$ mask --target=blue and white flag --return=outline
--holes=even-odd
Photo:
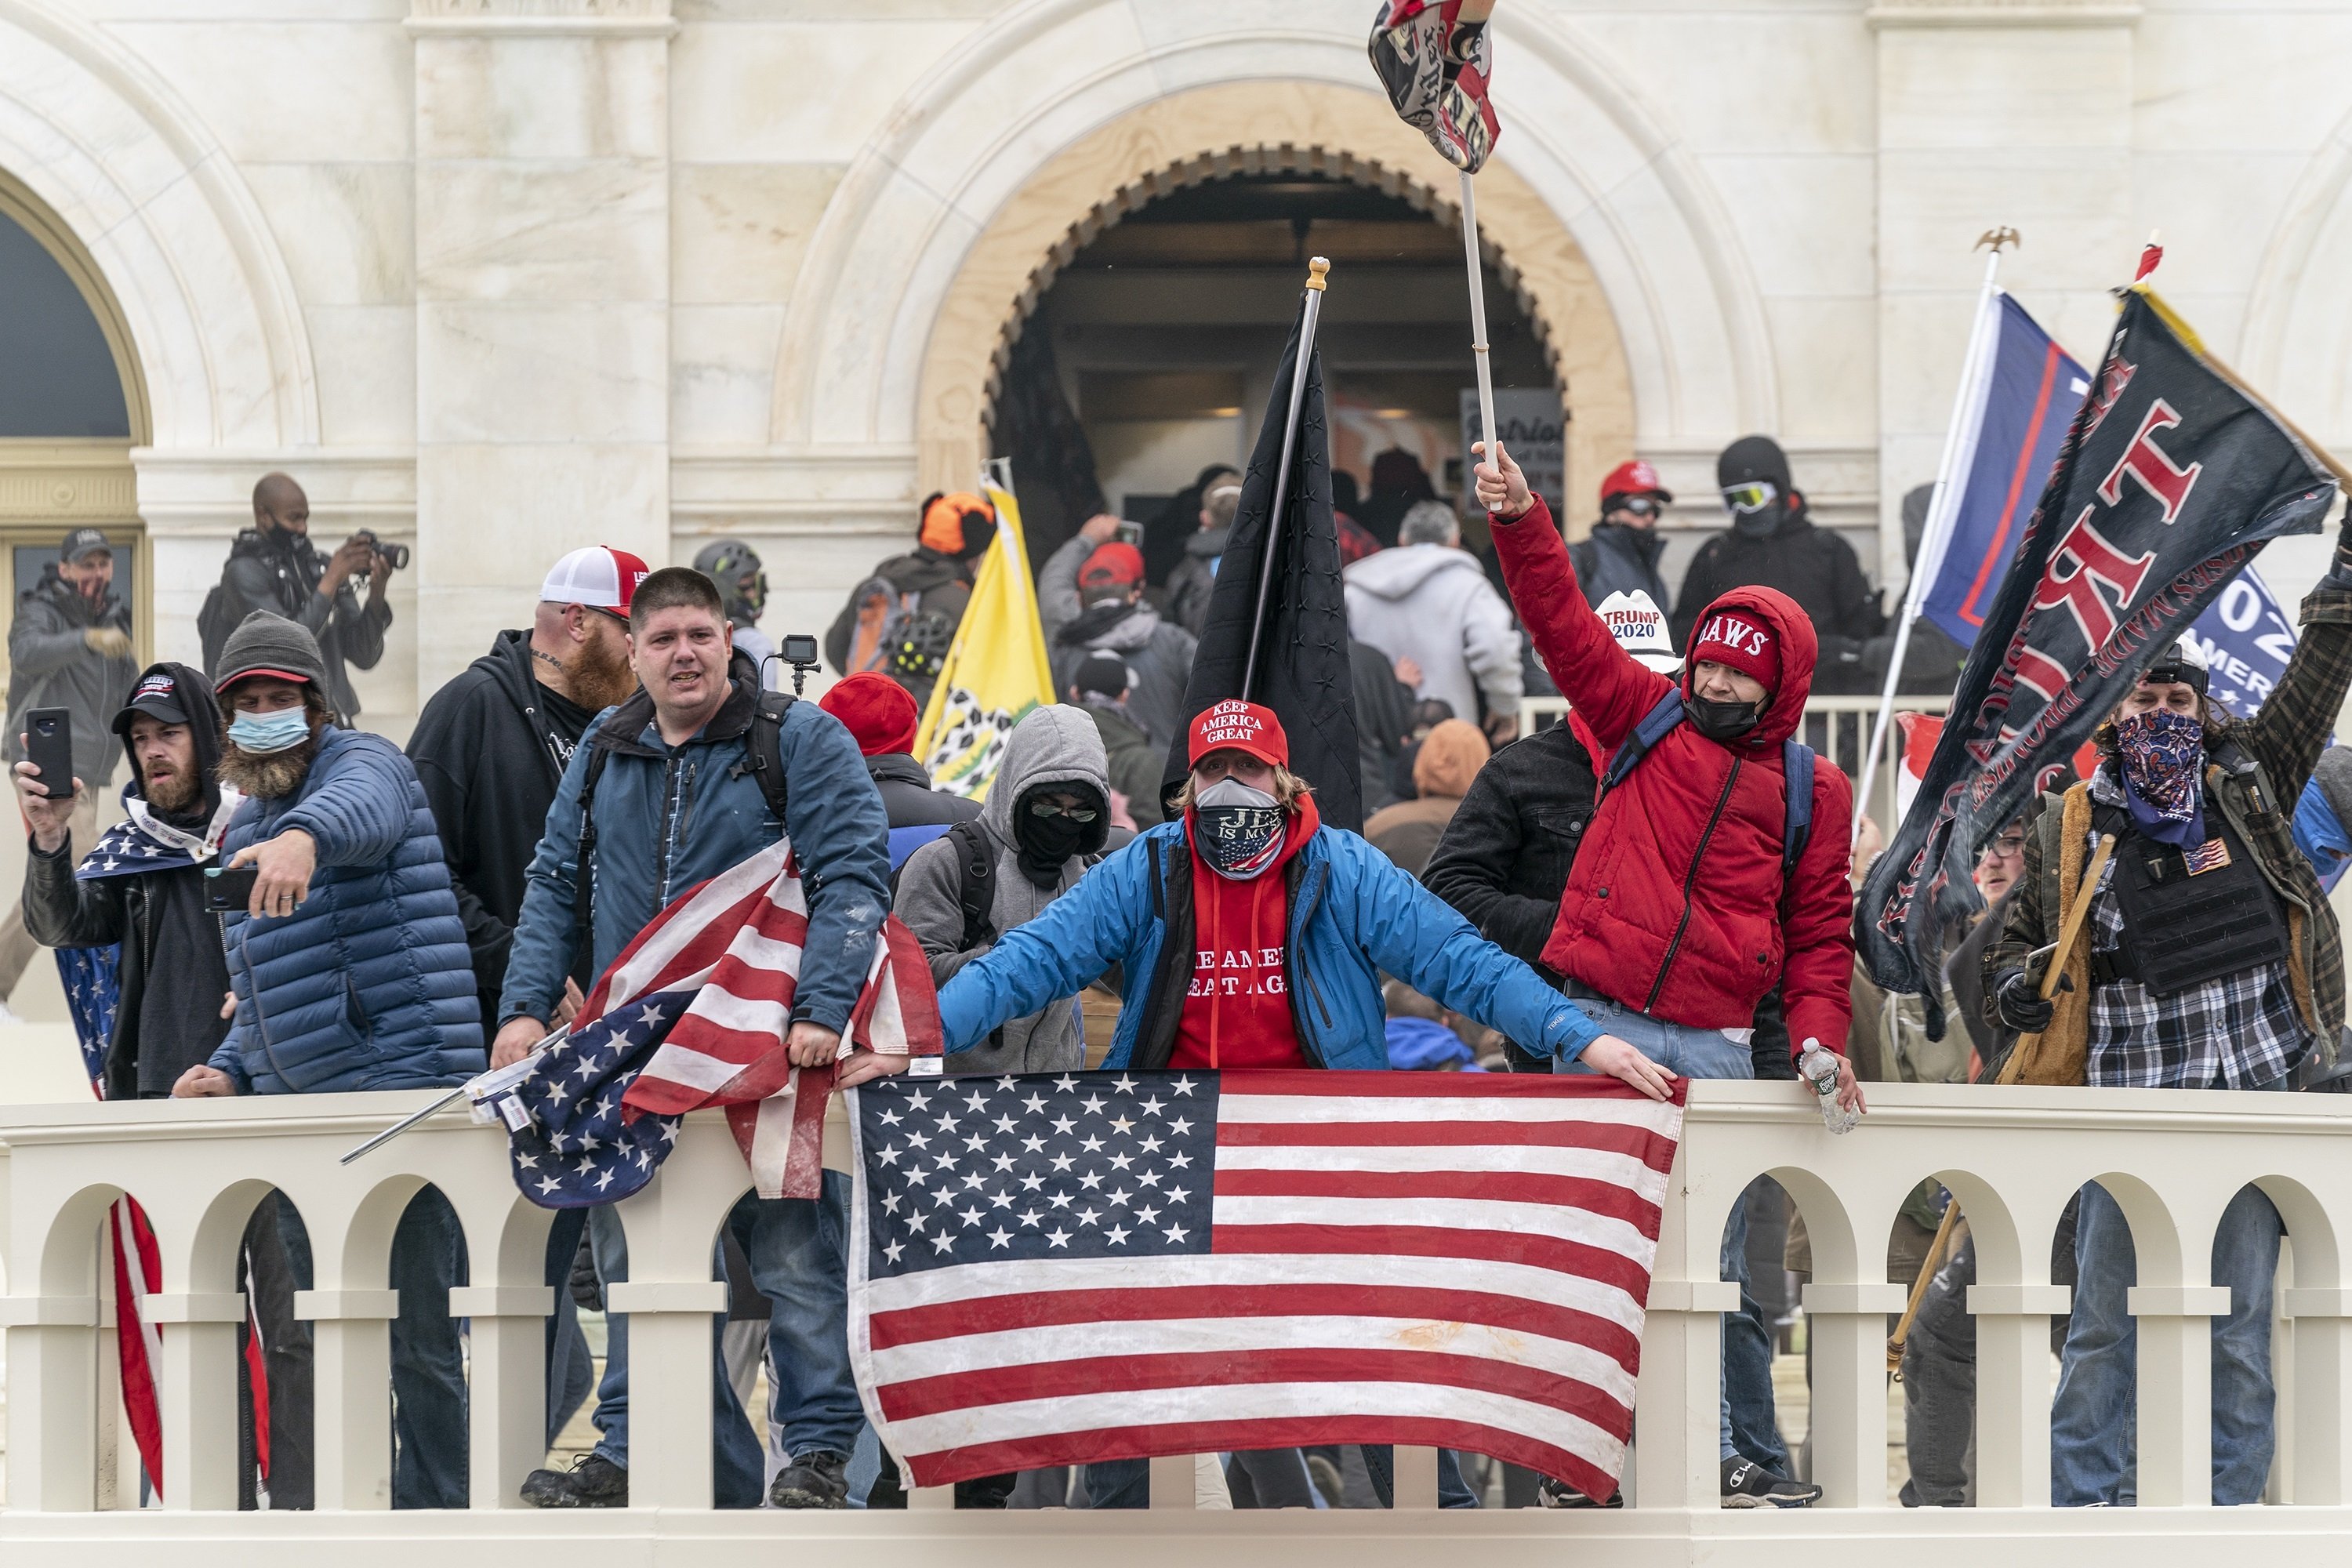
[[[2296,629],[2283,612],[2257,567],[2249,563],[2183,635],[2204,655],[2210,672],[2209,695],[2240,719],[2250,717],[2261,709],[2283,676],[2297,641]]]
[[[1935,497],[1915,570],[1927,589],[1916,608],[1963,647],[1973,646],[2089,385],[2089,374],[2054,342],[2012,298],[1998,291],[1987,298],[1970,357],[1975,375],[1962,395],[1953,484]]]

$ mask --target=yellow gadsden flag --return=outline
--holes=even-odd
[[[974,800],[984,799],[1013,727],[1034,708],[1055,701],[1052,678],[1016,500],[1007,489],[991,481],[983,488],[997,514],[998,531],[982,563],[966,611],[941,668],[920,726],[915,749],[939,790]]]

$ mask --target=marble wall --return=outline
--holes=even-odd
[[[852,580],[908,536],[931,416],[965,419],[978,362],[1066,221],[1021,195],[1084,163],[1102,193],[1224,147],[1329,138],[1359,158],[1410,157],[1335,105],[1367,94],[1364,0],[0,0],[0,165],[61,216],[110,283],[137,347],[152,416],[136,464],[141,510],[155,538],[161,647],[184,640],[256,476],[282,466],[310,486],[323,532],[360,525],[415,542],[392,652],[362,684],[372,715],[396,732],[428,691],[523,613],[547,561],[591,539],[683,561],[712,535],[746,536],[770,556],[770,630],[821,629]],[[1508,0],[1498,22],[1498,97],[1514,265],[1554,288],[1571,396],[1608,417],[1579,433],[1649,456],[1688,499],[1676,524],[1706,530],[1713,451],[1749,429],[1779,434],[1827,517],[1863,539],[1934,466],[1989,227],[2022,232],[2003,279],[2079,356],[2094,354],[2142,238],[2161,227],[2169,253],[2158,282],[2214,345],[2321,438],[2352,449],[2352,284],[2332,261],[2352,231],[2352,5],[2294,0]],[[1447,173],[1427,153],[1402,173],[1442,192]]]

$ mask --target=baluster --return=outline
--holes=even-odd
[[[9,1508],[49,1511],[88,1511],[94,1506],[95,1392],[91,1372],[97,1344],[98,1302],[93,1296],[15,1296],[0,1298],[0,1324],[6,1344],[7,1500]],[[20,1276],[29,1283],[35,1271],[27,1266]]]
[[[1836,1507],[1880,1507],[1885,1505],[1887,1441],[1885,1348],[1887,1318],[1903,1310],[1908,1292],[1899,1285],[1877,1282],[1863,1284],[1810,1284],[1802,1293],[1811,1346],[1811,1435],[1814,1480],[1824,1488],[1824,1502]]]
[[[546,1452],[545,1320],[555,1309],[554,1289],[542,1284],[460,1286],[450,1289],[451,1315],[470,1320],[471,1365],[469,1397],[469,1508],[493,1510],[522,1507],[518,1488],[530,1470],[538,1467]]]
[[[2299,1505],[2340,1506],[2352,1499],[2352,1447],[2345,1442],[2344,1425],[2352,1407],[2352,1291],[2338,1288],[2292,1288],[2281,1292],[2281,1305],[2291,1322],[2294,1386],[2291,1500]]]
[[[295,1319],[314,1322],[314,1408],[315,1503],[320,1510],[377,1510],[390,1508],[392,1457],[389,1326],[398,1312],[398,1291],[379,1289],[295,1291],[292,1301]]]
[[[1195,1507],[1195,1466],[1192,1455],[1154,1456],[1149,1462],[1150,1508],[1154,1510],[1192,1510]]]
[[[2210,1318],[2229,1312],[2231,1293],[2226,1287],[2204,1286],[2134,1286],[2126,1294],[2126,1310],[2137,1320],[2137,1500],[2142,1506],[2208,1507],[2211,1500],[2210,1359]]]
[[[1641,1441],[1632,1448],[1635,1495],[1643,1509],[1717,1509],[1720,1481],[1721,1313],[1738,1310],[1738,1286],[1735,1280],[1654,1280],[1650,1289],[1636,1396],[1635,1426]],[[1676,1225],[1681,1205],[1670,1195],[1667,1226]]]
[[[146,1322],[158,1328],[163,1363],[158,1381],[162,1443],[164,1456],[163,1504],[171,1510],[236,1510],[237,1498],[236,1326],[245,1320],[245,1295],[232,1292],[154,1294],[145,1303]]]
[[[1428,1510],[1439,1508],[1437,1448],[1400,1445],[1392,1448],[1393,1507],[1398,1510]]]
[[[2041,1284],[2018,1286],[1976,1285],[1968,1289],[1967,1305],[1975,1319],[1977,1340],[1977,1492],[1979,1507],[2048,1508],[2050,1501],[2050,1410],[2053,1391],[2048,1342],[2052,1318],[2070,1311],[2072,1292],[2067,1287]]]
[[[609,1310],[627,1316],[630,1394],[629,1470],[631,1508],[710,1509],[713,1505],[713,1318],[728,1310],[728,1286],[720,1280],[641,1281],[633,1279],[610,1283],[604,1291]],[[654,1268],[658,1253],[649,1247],[632,1248],[632,1269]]]

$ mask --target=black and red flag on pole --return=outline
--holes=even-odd
[[[1951,930],[1983,906],[1970,876],[1977,850],[2028,805],[2043,766],[2070,759],[2125,694],[2157,651],[2171,644],[2270,538],[2318,531],[2337,490],[2330,464],[2206,356],[2192,332],[2142,285],[2125,291],[2120,320],[1984,623],[1913,806],[1864,883],[1857,906],[1857,947],[1873,977],[1887,989],[1925,995],[1931,1035],[1942,1035],[1940,970]]]
[[[1239,697],[1274,709],[1289,740],[1291,771],[1314,787],[1321,822],[1353,831],[1362,827],[1360,758],[1339,547],[1332,501],[1319,355],[1308,353],[1287,481],[1278,486],[1294,374],[1298,371],[1300,326],[1295,325],[1278,366],[1192,663],[1182,710],[1185,721],[1171,745],[1162,795],[1172,794],[1186,773],[1191,721],[1214,702]]]
[[[1468,174],[1476,174],[1491,152],[1500,129],[1488,98],[1489,73],[1486,28],[1495,0],[1381,0],[1369,46],[1370,59],[1400,117],[1423,132],[1450,164]]]

